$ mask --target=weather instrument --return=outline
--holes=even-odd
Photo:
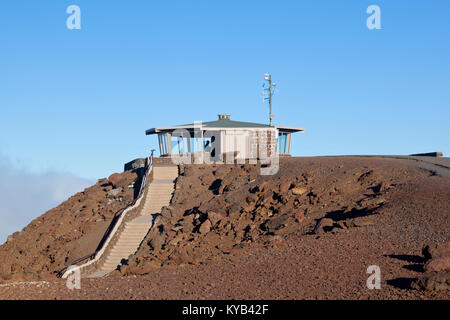
[[[264,104],[267,100],[269,104],[269,124],[272,125],[272,121],[274,117],[272,113],[272,97],[277,90],[276,89],[276,84],[272,83],[271,76],[268,72],[264,76],[265,83],[264,81],[263,86],[263,90],[262,94],[263,98],[263,102]]]

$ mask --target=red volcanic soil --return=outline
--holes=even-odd
[[[50,210],[34,220],[21,231],[9,236],[7,242],[0,246],[0,283],[23,281],[34,281],[48,279],[54,279],[56,273],[76,259],[94,252],[103,236],[115,213],[122,208],[126,207],[134,198],[134,188],[127,188],[138,179],[138,175],[131,171],[120,174],[114,174],[109,179],[101,179],[93,186],[71,197],[56,208]]]
[[[450,179],[438,176],[418,167],[416,161],[385,158],[340,157],[316,158],[280,158],[280,170],[275,176],[261,176],[258,166],[244,165],[196,165],[182,166],[172,204],[163,210],[138,252],[129,258],[128,263],[107,277],[100,279],[82,279],[82,290],[68,290],[63,279],[53,279],[37,284],[17,284],[0,287],[0,299],[449,299],[448,259],[444,251],[423,256],[422,248],[425,243],[441,245],[449,244],[450,200]],[[368,290],[366,283],[368,277],[367,268],[372,265],[380,266],[381,275],[381,290]],[[413,283],[416,279],[430,274],[434,277],[423,285]]]

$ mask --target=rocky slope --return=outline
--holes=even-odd
[[[128,263],[105,279],[83,279],[81,290],[68,290],[63,279],[53,280],[36,285],[0,287],[0,298],[55,299],[344,299],[449,299],[448,282],[448,254],[450,210],[450,180],[419,168],[415,161],[384,158],[321,157],[317,158],[293,158],[281,159],[279,172],[274,176],[261,176],[257,166],[243,165],[191,165],[182,167],[172,204],[164,209],[137,253],[129,257]],[[381,273],[381,290],[369,290],[366,285],[368,276],[367,268],[372,265],[380,266]],[[64,247],[58,261],[61,267],[68,252],[78,247],[73,241]],[[44,254],[39,255],[45,263],[45,269],[52,265]],[[22,269],[25,265],[20,255],[16,260]],[[53,225],[47,232],[56,232]],[[45,243],[40,246],[45,253]],[[52,272],[40,272],[51,276]]]
[[[302,243],[323,237],[332,242],[339,239],[336,235],[344,238],[347,246],[354,246],[349,254],[361,260],[366,254],[363,249],[365,241],[374,241],[378,255],[397,256],[407,255],[412,251],[420,251],[423,242],[445,243],[449,241],[448,224],[450,217],[450,180],[435,176],[430,172],[418,169],[412,161],[390,159],[332,158],[282,159],[279,173],[274,176],[260,176],[258,167],[249,165],[187,166],[182,168],[172,205],[164,209],[138,252],[130,258],[127,265],[121,266],[120,271],[123,275],[151,273],[167,266],[202,265],[244,247],[288,248],[287,238],[302,247]],[[402,286],[408,286],[413,280],[400,280]],[[339,262],[330,260],[321,262],[331,264]],[[341,266],[352,270],[353,265]],[[394,240],[395,246],[388,246]]]
[[[109,179],[101,179],[96,184],[73,196],[57,207],[50,210],[41,216],[35,219],[21,231],[9,236],[7,242],[0,247],[0,282],[6,282],[55,278],[55,273],[69,264],[74,260],[94,252],[115,213],[134,199],[134,185],[138,179],[138,173],[130,171],[120,174],[112,174]]]

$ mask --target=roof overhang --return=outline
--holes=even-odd
[[[274,127],[280,131],[284,132],[288,132],[292,133],[297,132],[304,132],[305,130],[304,128],[296,127],[285,126],[281,126],[275,125]]]
[[[282,132],[287,132],[291,133],[298,132],[302,132],[306,130],[304,128],[296,127],[281,126],[263,127],[260,128],[256,127],[231,127],[233,128],[225,127],[218,127],[198,126],[198,127],[191,125],[183,125],[181,126],[157,127],[149,129],[145,131],[146,135],[158,134],[159,133],[172,132],[178,129],[182,129],[190,131],[200,128],[204,131],[211,130],[211,131],[232,130],[258,130],[277,129]]]
[[[158,127],[149,129],[145,131],[146,135],[150,135],[159,133],[164,132],[170,132],[174,131],[178,129],[193,129],[196,127],[192,126],[175,126],[171,127]]]

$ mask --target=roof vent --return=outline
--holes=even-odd
[[[230,114],[219,114],[218,117],[219,120],[230,120]]]

